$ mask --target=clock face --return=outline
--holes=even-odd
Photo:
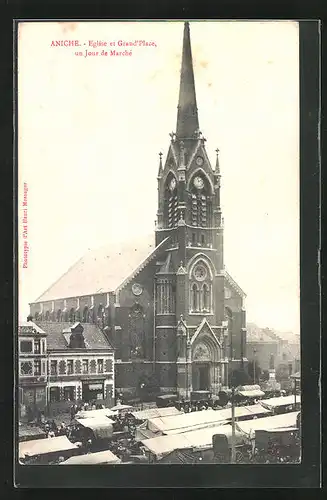
[[[204,163],[204,161],[202,157],[200,156],[199,155],[196,159],[196,164],[200,166]]]
[[[141,285],[137,283],[134,283],[132,287],[132,291],[134,295],[138,296],[142,294],[143,289]]]
[[[175,177],[173,177],[170,182],[169,186],[171,191],[175,191],[174,190],[176,187],[176,181]]]
[[[198,176],[197,175],[194,179],[194,186],[198,189],[202,189],[204,186],[204,182],[202,178]]]
[[[194,273],[194,275],[197,281],[202,281],[206,278],[207,274],[205,267],[199,265],[195,268]]]

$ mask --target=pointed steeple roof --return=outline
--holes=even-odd
[[[219,151],[218,147],[215,151],[216,153],[216,157],[215,174],[216,174],[220,175],[220,171],[219,158]]]
[[[199,127],[194,78],[193,65],[191,48],[189,22],[185,22],[184,26],[183,47],[179,96],[176,132],[176,137],[180,140],[194,137],[195,132],[198,131]]]

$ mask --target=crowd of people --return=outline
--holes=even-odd
[[[41,412],[38,418],[38,425],[41,427],[48,438],[66,435],[69,440],[79,446],[81,454],[96,452],[107,448],[124,462],[133,461],[136,455],[139,462],[145,457],[145,451],[141,444],[135,440],[137,424],[139,424],[131,413],[127,411],[119,411],[114,415],[109,418],[114,421],[113,426],[113,436],[107,439],[98,440],[91,430],[81,425],[76,418],[81,411],[104,409],[103,404],[96,402],[79,402],[70,406],[70,421],[58,423],[53,419],[46,419]],[[298,463],[298,456],[293,457],[291,453],[279,453],[278,449],[263,453],[256,450],[249,449],[238,453],[239,463]],[[216,409],[227,408],[231,406],[230,402],[224,405],[219,405],[219,400],[210,398],[208,401],[190,401],[183,399],[172,404],[183,413],[187,413],[197,411],[204,411],[212,408]],[[251,404],[257,404],[258,400],[254,399],[250,400],[245,399],[235,402],[235,406],[247,406]],[[61,462],[63,457],[59,457],[59,463]]]

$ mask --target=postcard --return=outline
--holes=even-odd
[[[299,23],[295,21],[180,21],[19,21],[17,39],[19,298],[17,404],[18,426],[17,459],[21,465],[231,464],[301,464],[300,255]]]

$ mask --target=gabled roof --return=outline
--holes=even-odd
[[[66,349],[69,350],[68,344],[69,338],[69,333],[63,333],[68,331],[74,326],[70,323],[66,322],[37,322],[38,326],[44,330],[48,334],[47,339],[47,346],[48,350]],[[86,349],[99,349],[110,350],[112,347],[101,330],[97,325],[85,323],[81,323],[83,329],[83,333]]]
[[[208,322],[206,317],[204,317],[193,335],[191,340],[191,344],[193,344],[198,336],[200,335],[204,327],[206,326],[210,335],[215,343],[219,346],[217,347],[221,347],[220,343],[217,338]]]
[[[35,302],[44,302],[64,298],[75,297],[79,297],[114,291],[129,279],[135,272],[139,272],[159,248],[163,247],[164,241],[157,248],[152,242],[154,237],[152,236],[135,243],[131,242],[127,242],[114,245],[107,245],[95,250],[91,250],[75,264],[39,297]]]
[[[247,297],[245,293],[241,288],[231,276],[227,271],[228,270],[224,269],[224,275],[226,279],[226,280],[233,289],[243,298]]]

